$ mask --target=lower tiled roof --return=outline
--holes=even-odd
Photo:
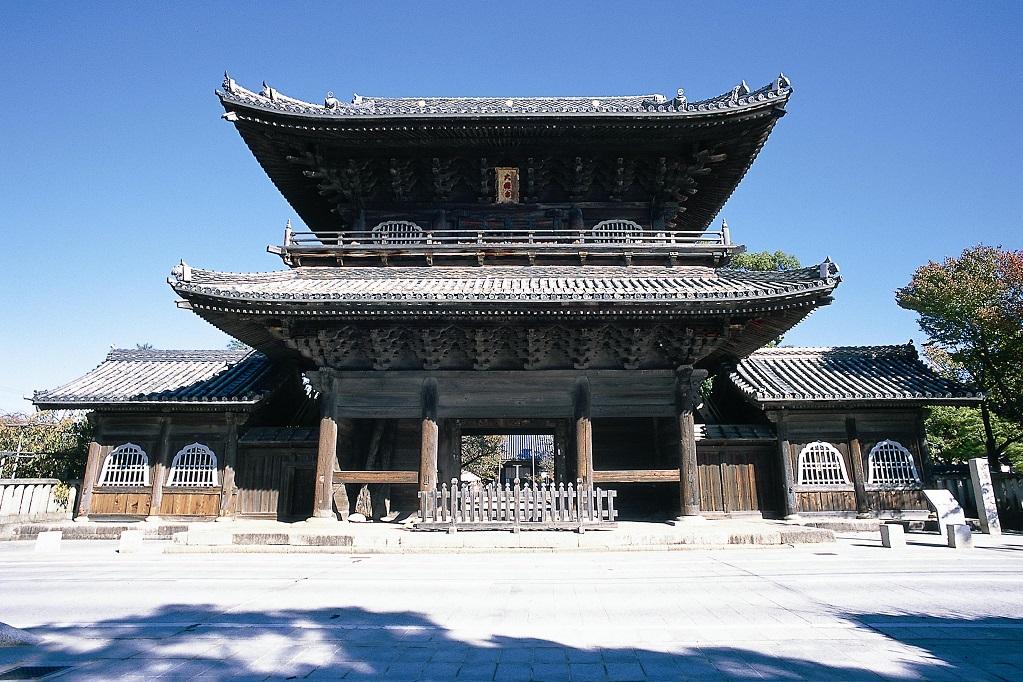
[[[740,362],[730,378],[734,385],[752,401],[761,405],[793,403],[894,401],[923,403],[972,404],[983,399],[981,393],[969,387],[943,378],[921,361],[912,343],[906,345],[814,348],[771,348],[759,350]]]
[[[279,383],[279,376],[265,356],[254,351],[204,350],[132,350],[116,349],[111,351],[100,365],[83,376],[58,388],[35,392],[32,403],[43,409],[80,407],[121,406],[159,404],[205,404],[250,405],[262,401]]]
[[[652,266],[488,266],[482,267],[301,267],[279,272],[249,273],[224,273],[185,267],[177,267],[170,285],[185,298],[198,296],[235,302],[313,304],[350,303],[371,304],[487,302],[524,303],[571,301],[584,302],[618,301],[643,303],[776,301],[830,293],[841,279],[820,266],[777,272],[757,272],[697,266],[658,267]]]

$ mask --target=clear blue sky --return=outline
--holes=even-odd
[[[3,245],[0,249],[0,410],[29,409],[20,396],[65,382],[99,364],[109,347],[148,342],[160,348],[224,347],[228,339],[188,311],[177,310],[165,277],[180,257],[199,267],[244,271],[282,268],[263,247],[279,242],[285,220],[297,217],[268,181],[222,112],[213,94],[226,68],[240,84],[256,89],[264,79],[285,94],[319,102],[326,91],[386,96],[671,94],[683,86],[691,100],[714,96],[745,79],[755,89],[784,71],[796,87],[788,112],[724,212],[735,238],[753,249],[783,249],[812,264],[829,255],[839,263],[845,278],[834,305],[817,312],[787,337],[789,344],[812,345],[895,343],[920,337],[912,315],[896,307],[893,294],[919,265],[981,242],[1021,249],[1021,239],[1023,3],[732,3],[520,2],[268,3],[4,3],[0,11],[5,38],[0,45],[0,212]]]

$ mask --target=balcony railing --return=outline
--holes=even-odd
[[[283,246],[269,246],[268,251],[281,255],[287,263],[296,265],[351,258],[376,258],[386,263],[392,260],[426,262],[431,265],[435,258],[453,259],[504,260],[511,258],[543,259],[572,257],[585,261],[589,259],[622,258],[631,263],[632,259],[667,259],[690,258],[720,260],[745,249],[731,243],[727,224],[718,230],[696,231],[650,230],[630,221],[605,221],[587,229],[425,229],[410,221],[386,221],[369,230],[321,232],[301,232],[286,228]]]

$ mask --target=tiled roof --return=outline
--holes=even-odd
[[[347,303],[372,304],[488,302],[502,303],[605,302],[676,303],[680,302],[741,303],[745,301],[777,301],[829,294],[841,280],[830,267],[817,266],[781,272],[756,272],[696,266],[659,267],[649,266],[498,266],[476,267],[303,267],[277,272],[253,273],[224,273],[178,266],[169,282],[178,293],[189,299],[197,296],[230,301],[260,303],[342,304]]]
[[[100,365],[85,375],[61,387],[35,393],[32,402],[41,408],[147,405],[152,404],[210,404],[251,405],[260,401],[279,384],[278,376],[265,356],[253,351],[203,350],[134,350],[114,349]]]
[[[968,387],[941,377],[921,361],[914,346],[908,345],[816,348],[773,348],[759,350],[740,362],[735,372],[730,375],[731,381],[752,401],[760,405],[794,403],[827,402],[914,401],[918,403],[968,404],[981,400],[982,394]]]
[[[322,105],[286,96],[264,83],[259,93],[246,89],[225,74],[223,89],[217,93],[224,103],[308,117],[326,118],[485,116],[536,115],[661,115],[682,116],[748,109],[772,102],[782,103],[790,96],[792,88],[788,79],[782,74],[773,82],[753,92],[744,81],[728,92],[705,100],[689,102],[680,89],[672,98],[657,94],[626,96],[520,97],[479,97],[419,98],[415,97],[393,98],[354,95],[351,102],[340,101],[329,91]]]

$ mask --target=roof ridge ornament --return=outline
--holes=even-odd
[[[267,84],[265,80],[262,82],[263,87],[259,94],[263,97],[273,101],[277,101],[277,91]]]
[[[791,83],[789,78],[785,76],[784,72],[780,72],[778,78],[774,82],[771,88],[773,92],[777,92],[783,89],[791,88]]]
[[[731,104],[737,104],[740,97],[750,94],[750,89],[745,80],[742,80],[731,92],[729,100]]]
[[[831,260],[829,255],[820,265],[820,279],[825,280],[831,279],[838,275],[839,271],[838,265]]]
[[[171,277],[175,278],[173,282],[169,277],[168,283],[173,284],[175,281],[187,283],[191,281],[192,271],[191,267],[182,259],[180,262],[171,269]]]
[[[324,108],[331,111],[336,110],[340,107],[340,102],[335,96],[333,91],[327,91],[324,101]]]
[[[235,80],[230,77],[228,71],[225,70],[224,74],[223,87],[225,91],[232,94],[236,94],[237,88]]]

